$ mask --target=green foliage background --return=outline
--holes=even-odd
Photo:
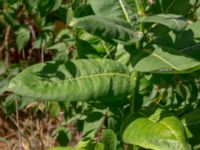
[[[16,111],[16,100],[18,105],[17,110],[22,110],[34,102],[45,104],[45,113],[51,114],[54,118],[58,117],[60,112],[64,113],[65,120],[55,132],[55,136],[60,146],[51,150],[68,150],[72,149],[83,150],[118,150],[123,149],[128,150],[135,149],[184,150],[199,149],[200,145],[199,133],[200,123],[199,103],[200,97],[200,77],[199,73],[200,65],[200,2],[196,0],[50,0],[6,0],[0,0],[0,29],[2,29],[0,36],[0,96],[1,108],[8,117]],[[74,140],[72,130],[66,127],[73,121],[73,126],[80,135],[79,139],[73,144]]]

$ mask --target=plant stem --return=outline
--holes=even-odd
[[[135,113],[137,110],[137,105],[136,105],[138,101],[139,90],[140,80],[140,76],[141,76],[140,72],[136,71],[135,70],[133,77],[135,81],[135,86],[131,100],[130,105],[130,111],[131,113]],[[142,4],[141,0],[135,0],[135,2],[137,9],[139,15],[144,14],[145,10],[144,6],[145,7],[146,6],[142,5]],[[142,40],[139,40],[136,44],[136,46],[137,50],[141,50],[143,45]],[[140,23],[139,27],[139,31],[142,32],[144,32],[144,24],[142,23]]]
[[[143,15],[145,11],[145,2],[142,1],[144,0],[135,0],[135,3],[137,10],[138,15]]]
[[[19,122],[19,118],[18,107],[18,103],[16,98],[15,100],[16,114],[16,122],[18,133],[19,147],[20,150],[22,150],[22,140],[20,128]]]
[[[5,33],[5,39],[4,37],[3,47],[5,50],[5,65],[8,70],[9,66],[9,61],[10,55],[9,50],[8,46],[9,48],[8,44],[9,46],[9,37],[11,30],[11,26],[7,26]]]
[[[135,113],[137,110],[137,105],[139,92],[140,78],[140,72],[136,71],[134,73],[134,77],[133,77],[136,83],[135,82],[135,86],[131,100],[130,106],[130,110],[131,114]]]

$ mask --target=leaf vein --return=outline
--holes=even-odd
[[[163,122],[158,122],[163,125],[170,130],[173,135],[174,135],[176,139],[181,140],[179,137],[170,126]]]
[[[120,5],[122,9],[127,21],[130,23],[131,22],[127,11],[126,10],[124,5],[122,1],[123,0],[119,0]]]

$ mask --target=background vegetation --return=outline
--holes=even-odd
[[[138,149],[181,150],[200,149],[200,111],[199,107],[200,93],[200,77],[199,73],[200,63],[200,2],[196,0],[50,0],[0,0],[0,127],[0,149],[21,149],[33,150],[38,149],[45,150],[49,148],[53,150],[68,150],[72,149],[81,150],[125,150]]]

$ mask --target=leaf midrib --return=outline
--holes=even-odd
[[[126,19],[130,24],[131,22],[131,21],[127,11],[125,8],[124,4],[123,4],[122,0],[118,0],[120,4],[121,7]]]
[[[159,123],[161,124],[170,130],[171,132],[178,141],[182,141],[181,137],[180,139],[179,137],[176,133],[170,126],[165,123],[161,121]],[[181,147],[184,148],[184,145],[181,143],[183,142],[179,143],[183,146]]]
[[[126,74],[118,73],[113,73],[110,72],[106,73],[96,74],[88,75],[80,76],[72,78],[67,78],[63,80],[51,81],[54,82],[68,82],[76,80],[80,80],[90,78],[96,77],[107,76],[107,77],[112,76],[121,76],[126,77],[131,79],[131,76]],[[46,81],[50,82],[47,80],[46,80]]]
[[[108,21],[107,18],[102,19],[100,16],[99,18],[94,18],[98,20],[102,20],[105,24],[110,24],[111,26],[114,26],[114,25],[117,26],[118,28],[120,28],[128,32],[131,32],[132,35],[132,30],[131,29],[126,28],[116,23]],[[104,20],[104,19],[106,19]],[[101,18],[101,19],[100,18]],[[105,21],[106,20],[106,21]]]
[[[152,52],[152,53],[147,51],[147,50],[144,51],[149,54],[150,54],[155,57],[167,64],[171,67],[176,70],[181,70],[181,69],[175,66],[169,62],[164,58],[160,56],[154,52]]]

